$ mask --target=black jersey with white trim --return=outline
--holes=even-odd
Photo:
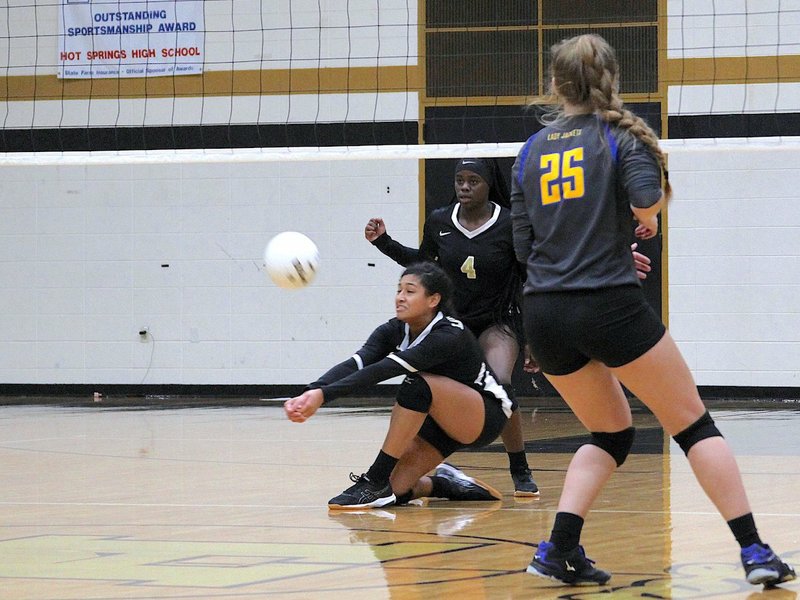
[[[458,320],[439,312],[427,328],[414,339],[410,340],[409,326],[395,317],[374,330],[360,350],[349,359],[335,366],[306,389],[321,389],[326,403],[336,398],[400,375],[421,372],[444,376],[464,384],[483,394],[488,394],[496,398],[506,415],[510,416],[514,405],[484,360],[483,354],[474,335]]]
[[[511,307],[498,305],[509,301],[513,294],[509,294],[508,287],[517,283],[517,265],[513,244],[511,214],[509,209],[493,204],[492,214],[488,221],[480,227],[471,231],[463,227],[458,220],[460,204],[456,203],[432,211],[425,221],[422,241],[418,250],[401,245],[385,234],[375,240],[374,245],[382,252],[403,266],[422,260],[430,260],[439,263],[454,283],[453,301],[458,316],[468,322],[487,318]]]
[[[661,196],[661,170],[656,158],[647,146],[626,130],[610,125],[594,114],[565,117],[539,131],[523,145],[512,170],[512,213],[514,244],[519,261],[527,260],[527,278],[524,293],[592,289],[632,284],[640,285],[630,248],[634,223],[631,205],[646,208],[656,203]]]

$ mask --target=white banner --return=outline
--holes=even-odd
[[[62,0],[59,22],[59,54],[58,61],[60,78],[113,78],[167,76],[197,74],[203,72],[204,26],[202,0],[161,0],[139,1],[117,0]]]

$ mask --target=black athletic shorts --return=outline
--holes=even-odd
[[[666,328],[646,300],[640,286],[630,285],[603,289],[529,294],[524,297],[523,309],[526,338],[535,359],[545,374],[564,375],[577,371],[593,359],[612,367],[622,366],[638,358],[654,346],[664,335]]]
[[[497,398],[491,395],[483,395],[485,416],[483,429],[477,439],[469,444],[464,444],[453,439],[428,415],[418,433],[419,437],[425,440],[438,450],[445,458],[457,451],[469,447],[481,448],[497,439],[506,423],[507,418],[501,407]]]
[[[518,339],[521,339],[523,331],[521,321],[521,317],[515,309],[515,314],[509,313],[504,315],[500,321],[490,314],[461,320],[464,324],[473,334],[477,339],[485,331],[491,327],[495,326],[505,328],[509,335]]]

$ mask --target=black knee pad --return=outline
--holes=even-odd
[[[615,461],[618,467],[622,465],[625,461],[630,452],[634,440],[635,432],[635,427],[630,427],[622,431],[610,433],[604,432],[591,432],[591,440],[589,443],[600,448],[609,454]]]
[[[673,438],[687,456],[692,446],[706,438],[713,437],[724,437],[717,428],[710,414],[706,411],[700,418],[688,427],[679,433],[673,436]]]
[[[409,375],[403,381],[400,386],[396,396],[396,401],[399,406],[416,412],[425,413],[429,411],[432,401],[432,393],[428,384],[422,376],[418,375]]]

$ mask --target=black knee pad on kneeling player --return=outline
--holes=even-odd
[[[591,432],[591,440],[589,443],[600,448],[609,454],[615,461],[618,467],[622,465],[625,461],[630,452],[634,440],[635,432],[635,427],[630,427],[621,431],[612,433],[604,432]]]
[[[684,452],[688,456],[688,451],[698,442],[710,437],[724,437],[718,429],[709,413],[706,411],[700,418],[688,427],[672,437]]]
[[[399,406],[416,412],[425,413],[429,411],[432,401],[432,393],[428,384],[422,376],[418,375],[409,375],[403,381],[400,386],[396,396],[396,401]]]

